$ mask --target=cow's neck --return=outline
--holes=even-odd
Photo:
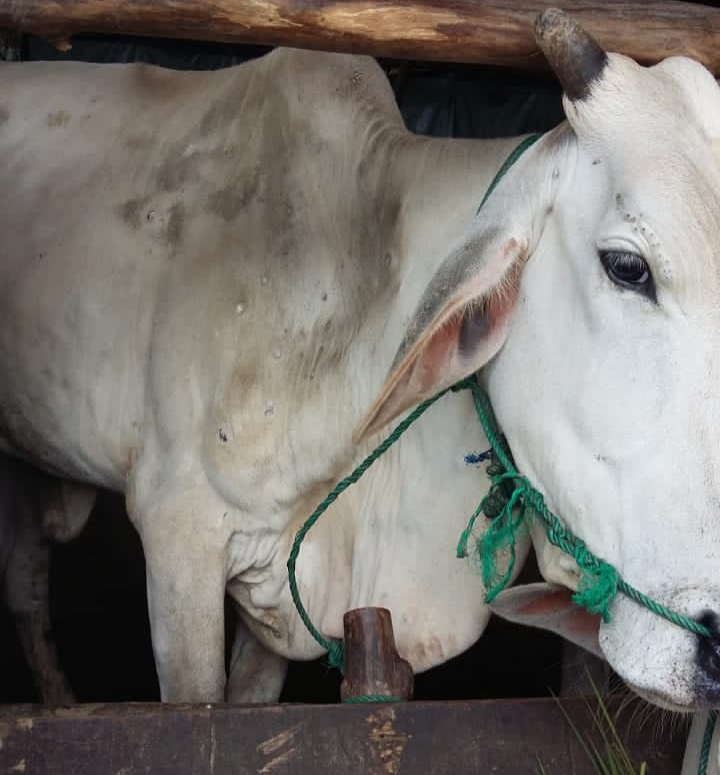
[[[314,527],[298,562],[300,586],[313,591],[305,603],[316,625],[329,637],[342,637],[342,613],[357,606],[384,605],[393,611],[399,648],[418,670],[462,651],[480,634],[487,612],[479,609],[477,617],[466,617],[467,605],[480,609],[483,592],[479,573],[471,561],[459,561],[455,555],[457,540],[490,484],[482,471],[465,463],[465,455],[488,446],[468,393],[444,396],[370,471],[364,479],[345,493]],[[457,237],[471,221],[494,174],[517,143],[517,139],[484,142],[447,141],[395,136],[387,144],[387,163],[376,167],[386,173],[380,198],[387,207],[396,207],[399,215],[387,247],[397,276],[384,284],[397,290],[385,316],[368,315],[354,345],[358,349],[349,360],[358,368],[351,383],[356,424],[382,386],[409,319],[425,287]],[[307,633],[291,611],[290,642],[307,644]],[[358,462],[383,436],[382,432],[356,449],[353,464]],[[303,585],[302,579],[328,578],[328,586]],[[304,503],[303,514],[310,514],[320,500]],[[446,579],[448,583],[428,585],[427,578]],[[374,155],[383,159],[383,149],[374,148]],[[427,574],[431,565],[440,572]]]

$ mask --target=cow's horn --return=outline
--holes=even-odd
[[[535,37],[550,66],[557,76],[567,97],[573,100],[582,100],[588,95],[592,82],[601,76],[607,63],[607,54],[589,34],[564,12],[558,9],[550,8],[537,17],[535,24]]]

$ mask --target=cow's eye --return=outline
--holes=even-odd
[[[655,302],[655,290],[652,275],[646,260],[638,254],[630,252],[612,250],[612,251],[600,251],[600,259],[607,275],[618,286],[639,292]]]

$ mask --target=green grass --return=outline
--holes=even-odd
[[[632,761],[618,733],[616,725],[605,704],[595,684],[592,683],[597,702],[597,708],[588,705],[593,719],[594,735],[583,734],[569,715],[563,706],[559,704],[561,710],[582,748],[592,763],[595,771],[599,775],[647,775],[647,766],[645,761],[638,765]],[[542,762],[538,761],[539,775],[552,775],[545,770]]]

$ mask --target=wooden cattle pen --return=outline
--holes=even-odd
[[[159,703],[89,703],[60,707],[12,703],[0,707],[0,774],[113,775],[209,775],[242,774],[385,775],[508,775],[543,772],[549,775],[588,775],[596,771],[582,741],[586,736],[599,741],[598,718],[602,716],[593,697],[497,698],[339,704],[296,702],[267,706],[199,705],[163,705]],[[599,2],[523,0],[167,0],[0,0],[0,36],[7,46],[21,35],[36,36],[62,51],[71,51],[74,37],[81,34],[151,36],[175,39],[269,46],[285,45],[372,55],[383,59],[472,64],[532,73],[545,67],[532,36],[532,19],[550,4],[568,10],[606,48],[622,52],[645,64],[678,54],[693,56],[716,74],[720,73],[720,9],[690,2]],[[686,727],[672,723],[659,730],[653,719],[638,725],[633,707],[617,716],[617,729],[633,760],[646,763],[649,775],[674,775],[680,772]],[[353,694],[362,693],[396,657],[367,638],[358,648],[365,672]],[[478,664],[475,670],[497,671],[496,665]],[[113,671],[113,655],[105,668]]]
[[[118,705],[79,706],[60,709],[13,706],[0,710],[0,774],[47,773],[82,775],[145,773],[156,775],[248,775],[282,773],[289,775],[393,775],[400,772],[421,775],[552,773],[559,775],[589,775],[596,772],[560,708],[570,715],[583,733],[591,733],[593,722],[583,698],[567,700],[515,700],[347,705],[204,706]],[[679,773],[683,754],[682,735],[658,737],[647,731],[632,734],[629,723],[621,723],[617,729],[634,760],[647,763],[649,773],[668,775]]]

